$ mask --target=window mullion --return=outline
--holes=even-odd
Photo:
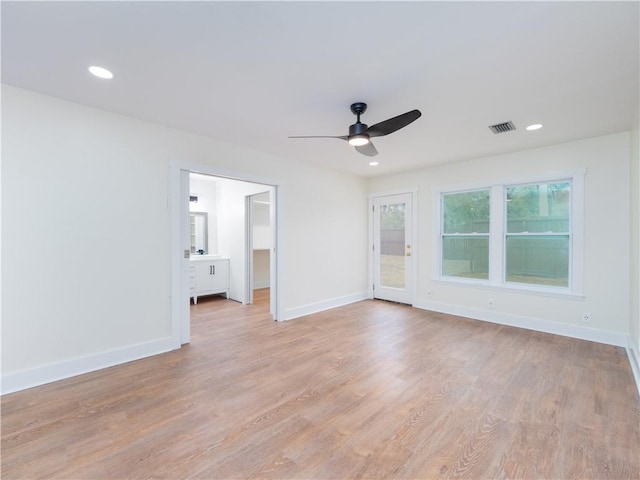
[[[490,209],[489,270],[489,283],[493,285],[499,285],[503,283],[504,273],[504,235],[506,222],[505,217],[506,208],[504,200],[505,196],[504,191],[504,187],[500,185],[495,185],[491,187],[490,203]]]

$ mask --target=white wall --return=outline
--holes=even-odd
[[[272,231],[271,233],[270,218],[269,192],[252,197],[252,211],[251,216],[252,220],[253,242],[253,249],[271,249]],[[260,200],[256,203],[256,199],[262,199],[266,197],[266,200]],[[268,202],[266,203],[258,203],[260,202]]]
[[[586,140],[514,153],[439,166],[386,178],[371,179],[369,191],[373,193],[408,187],[418,187],[419,207],[418,244],[419,248],[417,304],[430,309],[455,312],[474,317],[504,323],[509,323],[624,345],[629,331],[629,259],[630,241],[629,216],[630,212],[629,171],[630,133],[621,133]],[[440,187],[487,181],[489,185],[494,178],[541,174],[583,167],[588,171],[585,177],[585,233],[584,300],[579,300],[509,292],[502,290],[472,287],[434,281],[435,261],[431,253],[435,247],[434,230],[439,223],[434,217],[434,191]],[[587,325],[581,322],[581,312],[591,312],[592,323]],[[493,309],[488,308],[489,297],[494,301]]]
[[[251,216],[252,220],[253,238],[253,289],[270,287],[270,253],[273,235],[270,217],[270,198],[271,196],[269,192],[252,197],[252,212]]]
[[[170,277],[167,198],[167,172],[161,159],[166,158],[164,129],[128,118],[97,112],[75,104],[63,102],[9,87],[3,87],[2,101],[2,368],[3,374],[18,372],[150,342],[162,342],[170,337],[169,295]]]
[[[245,206],[246,196],[269,191],[270,187],[253,183],[241,182],[220,178],[217,182],[218,200],[218,225],[220,253],[230,258],[230,298],[244,303],[246,302],[244,285],[246,281],[245,277],[246,271],[245,253],[246,249],[245,224]]]
[[[630,284],[630,327],[631,343],[637,356],[637,361],[640,362],[640,121],[631,132],[631,172],[630,179],[631,201],[631,214],[630,218],[631,230],[631,259],[630,263],[631,267]],[[638,379],[639,383],[640,389],[640,379]]]
[[[270,252],[267,250],[253,250],[253,285],[254,289],[257,289],[270,287]]]
[[[169,170],[170,161],[185,161],[274,178],[281,187],[281,299],[286,318],[366,296],[366,184],[364,180],[137,120],[2,85],[2,389],[7,392],[171,349]],[[346,228],[350,234],[337,241],[332,228]]]

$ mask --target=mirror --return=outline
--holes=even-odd
[[[190,248],[191,254],[208,254],[208,213],[204,212],[190,212]]]

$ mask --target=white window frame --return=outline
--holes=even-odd
[[[583,298],[584,246],[584,179],[587,169],[576,169],[568,171],[550,172],[543,174],[494,179],[490,181],[438,187],[434,191],[434,218],[433,227],[434,235],[433,281],[445,283],[556,297]],[[505,197],[506,187],[510,186],[556,182],[571,181],[570,232],[569,284],[567,288],[510,282],[506,282],[506,247],[506,206]],[[489,274],[488,280],[446,276],[442,275],[442,261],[443,215],[442,200],[444,194],[458,193],[480,190],[490,188]]]
[[[451,237],[466,238],[480,237],[483,238],[488,237],[489,243],[489,276],[491,271],[491,231],[493,226],[490,222],[489,233],[483,233],[449,234],[444,232],[444,226],[443,203],[445,195],[451,195],[484,191],[488,191],[489,195],[489,205],[491,210],[493,189],[486,186],[481,188],[476,188],[452,191],[445,191],[440,193],[438,201],[440,205],[439,226],[439,236],[438,243],[440,251],[438,270],[441,277],[456,282],[460,279],[465,283],[485,284],[488,280],[464,277],[446,276],[442,274],[443,261],[442,254],[442,250],[443,240],[445,236]],[[491,211],[490,212],[490,219],[492,218]]]

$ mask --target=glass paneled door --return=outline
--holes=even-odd
[[[413,260],[414,256],[412,242],[412,193],[373,197],[373,296],[376,298],[411,304],[412,300],[412,280]]]

